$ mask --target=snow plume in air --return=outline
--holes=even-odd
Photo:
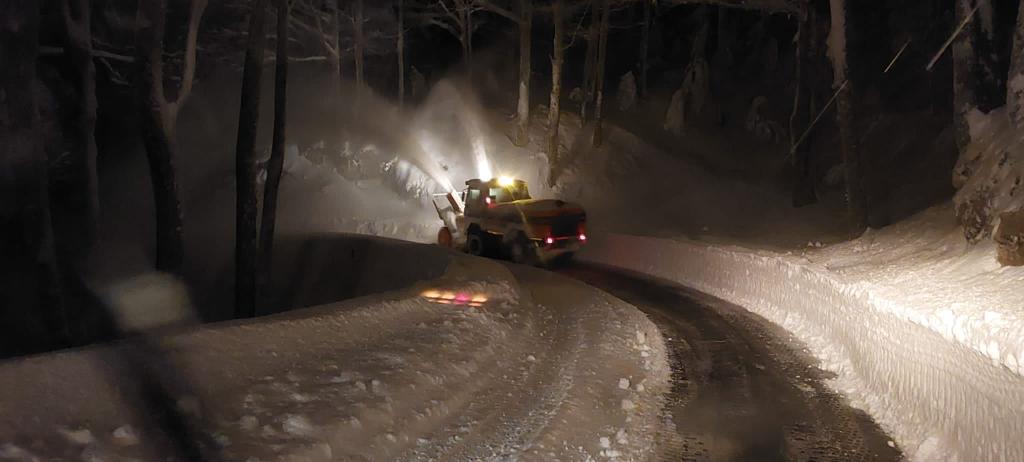
[[[478,103],[470,92],[461,91],[452,81],[445,79],[436,84],[417,115],[415,122],[420,143],[428,154],[434,157],[436,163],[442,163],[454,169],[447,172],[449,176],[454,176],[458,178],[475,176],[482,179],[489,179],[495,177],[488,149],[488,137],[481,120],[482,112]],[[462,162],[471,162],[472,166],[462,164]],[[442,148],[447,150],[442,154]]]
[[[474,156],[477,167],[478,178],[487,179],[493,178],[493,174],[484,144],[481,136],[474,136],[472,141],[474,152]]]
[[[418,164],[425,167],[425,172],[446,191],[451,192],[455,190],[448,175],[438,166],[436,161],[430,161],[433,159],[442,159],[443,157],[440,153],[436,142],[428,131],[424,130],[419,130],[416,135],[416,139],[424,154],[431,159],[424,160]]]

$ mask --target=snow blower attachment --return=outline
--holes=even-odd
[[[559,200],[531,198],[525,182],[508,177],[500,177],[489,180],[471,179],[466,182],[466,188],[461,193],[451,192],[432,196],[435,209],[444,225],[438,232],[438,245],[459,249],[474,255],[498,257],[506,256],[517,262],[530,263],[547,263],[554,260],[571,258],[587,239],[585,232],[586,213],[580,205]],[[446,197],[439,205],[439,197]]]

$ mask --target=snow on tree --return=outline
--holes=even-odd
[[[665,117],[663,128],[679,137],[685,129],[688,116],[701,113],[710,94],[710,83],[708,79],[708,62],[702,58],[698,57],[687,68],[683,81],[679,89],[674,93]]]
[[[1007,82],[1007,105],[1009,109],[1008,114],[1014,126],[1019,129],[1024,127],[1024,80],[1024,1],[1022,1],[1018,13],[1017,21],[1013,36],[1010,66]]]
[[[780,143],[785,132],[781,125],[777,122],[769,119],[762,113],[762,108],[767,101],[766,96],[758,96],[753,100],[746,116],[744,127],[749,132],[763,142]]]
[[[968,115],[971,142],[963,152],[954,171],[953,183],[959,188],[954,198],[956,216],[963,229],[965,238],[970,242],[977,242],[990,237],[996,242],[998,251],[997,259],[1004,265],[1024,265],[1024,230],[1021,226],[1021,215],[1024,211],[1024,144],[1019,135],[1019,129],[1014,126],[1005,109],[997,109],[986,115],[976,110]]]
[[[570,92],[569,99],[570,101],[577,104],[583,104],[583,89],[580,87],[576,87]]]
[[[618,108],[623,111],[631,110],[635,107],[638,95],[637,84],[636,80],[632,71],[625,74],[620,80],[617,93]]]
[[[677,136],[682,136],[685,127],[686,117],[686,94],[683,87],[675,91],[672,97],[663,122],[663,129]]]

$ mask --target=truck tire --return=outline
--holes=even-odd
[[[447,248],[451,248],[453,245],[453,237],[451,232],[448,227],[442,227],[438,232],[437,241],[438,245]]]
[[[466,248],[466,252],[471,255],[480,256],[486,256],[486,243],[482,232],[475,229],[469,231],[467,235]]]
[[[531,242],[521,233],[517,233],[516,235],[508,244],[507,252],[511,260],[516,263],[525,264],[533,264],[536,260],[536,249],[534,249]]]

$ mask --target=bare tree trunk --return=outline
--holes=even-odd
[[[1019,129],[1024,128],[1024,81],[1024,0],[1022,0],[1018,11],[1018,15],[1013,37],[1010,67],[1007,80],[1007,106],[1010,119],[1014,126]]]
[[[520,50],[519,55],[519,92],[517,110],[517,129],[515,140],[516,146],[526,146],[529,142],[530,97],[531,63],[532,13],[532,0],[519,0],[520,6],[519,39]]]
[[[405,60],[404,56],[405,48],[405,33],[404,28],[405,24],[404,17],[404,0],[398,0],[398,37],[397,44],[398,66],[398,87],[399,107],[404,109],[405,99]]]
[[[341,55],[340,41],[341,27],[341,8],[340,3],[344,0],[327,0],[332,7],[333,18],[331,36],[332,41],[331,45],[336,52],[331,56],[332,59],[331,64],[333,73],[339,90],[338,95],[340,96],[342,88]]]
[[[588,28],[587,37],[587,47],[584,64],[583,78],[582,97],[580,109],[580,119],[585,122],[589,120],[590,114],[590,104],[594,101],[595,89],[599,35],[600,13],[599,0],[593,0],[591,4],[591,17]]]
[[[719,6],[718,11],[717,38],[718,36],[717,53],[722,60],[724,65],[723,70],[729,69],[732,65],[733,29],[730,25],[729,19],[730,9],[726,6]],[[809,5],[808,10],[813,9]]]
[[[353,0],[353,11],[354,45],[355,79],[358,92],[362,92],[365,84],[364,59],[364,27],[363,0]]]
[[[78,108],[78,140],[84,165],[84,194],[86,198],[86,220],[83,228],[76,231],[82,238],[87,247],[91,247],[98,237],[99,215],[99,196],[97,162],[97,148],[95,137],[97,103],[95,85],[95,65],[93,59],[91,24],[91,10],[89,2],[85,0],[64,0],[60,3],[66,32],[66,47],[72,66],[76,70],[81,103]],[[86,253],[88,249],[80,249],[79,255]]]
[[[834,71],[834,85],[838,92],[837,103],[837,120],[840,132],[840,139],[844,168],[849,219],[852,231],[859,232],[867,227],[867,207],[864,189],[853,104],[853,85],[848,80],[847,18],[849,17],[845,0],[830,0],[830,7],[832,24],[830,41],[832,62]]]
[[[816,202],[813,179],[811,175],[809,157],[810,152],[808,143],[801,142],[800,138],[809,127],[810,121],[810,87],[813,83],[808,80],[810,56],[813,56],[810,49],[811,42],[810,37],[814,30],[811,21],[811,16],[808,11],[799,19],[798,24],[795,58],[795,78],[793,107],[790,119],[790,143],[795,176],[792,202],[794,207],[802,207]]]
[[[0,336],[0,346],[27,352],[68,345],[70,334],[65,308],[62,302],[49,201],[46,153],[39,144],[38,113],[35,97],[36,69],[41,5],[35,0],[4,0],[0,7],[0,56],[4,57],[0,70],[0,104],[0,126],[0,168],[0,223],[5,224],[0,229],[0,248],[3,258],[0,262],[0,289],[5,289],[4,307],[0,309],[0,327],[5,335]],[[43,332],[32,332],[23,320],[38,316],[43,320]],[[57,339],[40,337],[52,335]]]
[[[459,22],[460,42],[463,48],[463,53],[464,61],[467,67],[467,72],[470,80],[472,80],[474,75],[473,54],[473,45],[472,41],[473,35],[472,12],[470,3],[467,1],[465,2],[459,2],[458,12]]]
[[[140,124],[142,139],[148,156],[154,199],[156,234],[156,269],[174,274],[180,274],[183,260],[182,223],[182,212],[175,173],[174,158],[167,118],[167,103],[164,94],[162,52],[165,30],[166,0],[138,1],[138,10],[136,48],[136,60],[139,75],[137,85],[141,116]]]
[[[138,1],[136,39],[137,97],[140,108],[140,127],[143,144],[147,152],[154,198],[156,233],[156,269],[174,274],[180,274],[183,260],[182,223],[183,219],[174,164],[174,153],[172,141],[178,113],[190,96],[194,80],[199,26],[208,0],[192,0],[186,43],[185,63],[178,94],[174,101],[169,101],[164,91],[162,53],[166,22],[166,0]]]
[[[257,203],[255,142],[258,128],[260,95],[265,41],[265,25],[267,0],[253,0],[250,18],[241,94],[241,102],[236,147],[236,232],[235,255],[236,274],[235,287],[235,314],[238,318],[255,316],[255,283],[257,248]]]
[[[563,0],[555,0],[552,6],[552,18],[554,26],[552,66],[552,84],[550,96],[548,118],[547,147],[550,168],[548,181],[550,186],[554,186],[560,173],[559,144],[560,107],[562,76],[562,70],[564,62],[564,35]]]
[[[262,280],[261,288],[265,289],[270,278],[278,192],[282,174],[286,137],[288,58],[288,27],[289,7],[288,0],[277,0],[277,31],[274,104],[274,119],[271,155],[267,167],[267,177],[264,189],[264,197],[259,236],[261,261],[260,268]]]
[[[649,65],[648,61],[650,36],[652,2],[649,0],[643,0],[643,21],[641,35],[641,47],[639,77],[639,93],[642,100],[648,98],[648,71]]]
[[[466,59],[469,66],[470,74],[471,78],[473,74],[473,61],[472,61],[474,49],[473,48],[473,22],[471,6],[467,1],[464,27],[466,39]]]
[[[962,153],[970,142],[970,135],[967,120],[967,114],[977,106],[977,98],[973,73],[976,57],[973,42],[976,26],[976,21],[972,18],[966,25],[955,40],[952,47],[953,66],[954,120],[954,132],[956,143]],[[973,0],[955,0],[955,24],[959,25],[973,10]]]
[[[596,76],[595,85],[596,89],[595,108],[595,127],[592,142],[593,146],[599,147],[603,140],[603,110],[605,79],[606,75],[607,49],[607,42],[609,31],[609,25],[611,12],[609,0],[602,0],[603,2],[600,26],[600,35],[596,68]]]

